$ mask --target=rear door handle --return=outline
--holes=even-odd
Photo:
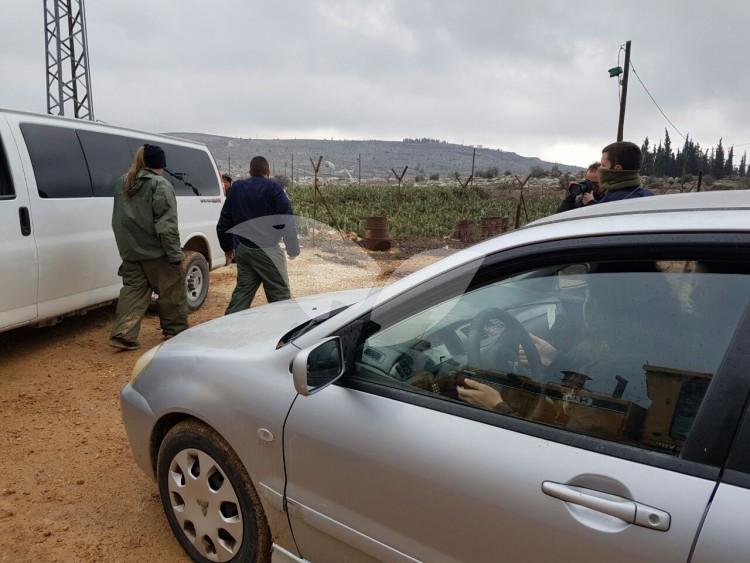
[[[640,503],[629,499],[599,492],[593,490],[549,481],[545,481],[542,485],[542,490],[545,494],[563,501],[580,506],[618,518],[626,522],[658,531],[666,531],[670,528],[671,520],[669,513]]]
[[[29,236],[31,233],[31,225],[29,209],[26,207],[19,207],[19,218],[20,222],[21,232],[23,236]]]

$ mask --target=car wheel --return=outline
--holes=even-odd
[[[196,421],[185,421],[178,424],[168,432],[160,446],[157,463],[157,476],[162,505],[173,532],[188,555],[196,562],[240,562],[267,563],[271,557],[271,536],[259,497],[244,466],[226,441],[212,429]]]
[[[182,269],[184,277],[188,308],[190,312],[195,311],[202,306],[207,296],[210,278],[209,275],[209,266],[207,261],[203,255],[198,252],[192,251],[185,251],[182,263]]]

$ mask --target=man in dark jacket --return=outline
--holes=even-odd
[[[642,154],[638,145],[630,142],[616,142],[606,146],[602,151],[601,165],[599,169],[600,185],[603,196],[592,203],[603,203],[627,199],[650,196],[655,195],[642,185],[639,171],[642,164]]]
[[[300,253],[293,211],[287,195],[280,183],[269,178],[271,172],[268,162],[264,157],[256,156],[250,162],[250,178],[234,182],[222,209],[217,228],[220,243],[229,260],[234,257],[237,264],[237,282],[225,314],[229,314],[249,308],[261,282],[269,302],[290,299],[285,256],[278,243],[283,238],[287,254],[291,260]]]
[[[173,186],[160,175],[166,164],[164,151],[158,146],[147,144],[137,150],[132,164],[127,174],[119,179],[115,187],[112,226],[122,263],[118,271],[123,281],[116,312],[116,319],[111,332],[111,345],[119,349],[130,350],[140,347],[137,340],[141,321],[151,301],[152,292],[158,293],[161,326],[165,339],[187,329],[187,302],[181,266],[183,255],[179,239],[176,198]]]

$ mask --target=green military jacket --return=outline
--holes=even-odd
[[[177,205],[174,189],[168,181],[152,171],[144,169],[138,173],[134,186],[126,193],[125,186],[125,176],[121,177],[116,184],[114,192],[114,204],[112,218],[112,226],[121,259],[125,261],[139,261],[156,259],[165,256],[172,263],[179,263],[183,258],[178,229]]]

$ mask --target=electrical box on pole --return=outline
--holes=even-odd
[[[77,118],[94,120],[94,115],[90,75],[84,0],[44,0],[47,101],[47,113],[55,115],[71,115]]]

